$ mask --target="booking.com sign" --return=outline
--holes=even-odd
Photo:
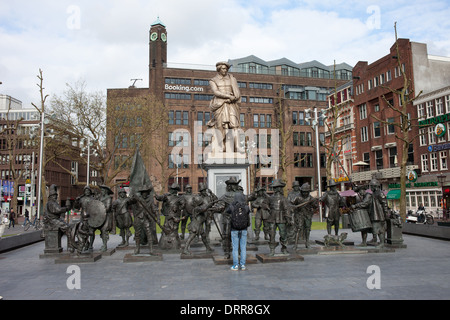
[[[259,163],[261,166],[261,175],[275,175],[276,171],[279,166],[279,129],[259,129],[259,132],[252,128],[245,130],[241,128],[233,130],[226,130],[223,134],[220,130],[213,128],[209,128],[205,131],[203,131],[202,121],[195,121],[192,138],[190,131],[186,129],[177,129],[173,131],[171,136],[170,141],[174,146],[171,153],[172,160],[176,164],[180,164],[182,154],[183,164],[191,164],[228,163],[230,159],[233,163],[239,163],[243,161],[250,164],[255,164]],[[229,151],[223,152],[217,152],[218,148],[222,151],[224,136],[225,135],[227,143],[227,150],[232,150],[241,149],[241,154]],[[211,142],[207,146],[203,148],[203,141],[206,141],[205,137],[212,137]],[[235,135],[239,138],[234,139]]]

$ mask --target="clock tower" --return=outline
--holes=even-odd
[[[163,98],[163,86],[164,88],[163,70],[166,66],[167,60],[167,33],[165,25],[160,21],[159,16],[156,21],[151,25],[150,32],[149,55],[149,84],[150,92],[154,94],[162,100]]]

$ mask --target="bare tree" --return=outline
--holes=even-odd
[[[411,119],[408,109],[412,104],[422,93],[421,90],[417,96],[415,96],[412,86],[412,82],[406,73],[403,65],[398,42],[396,24],[394,24],[395,36],[395,45],[396,51],[397,67],[403,80],[403,84],[401,89],[397,89],[384,86],[383,87],[399,98],[400,103],[397,107],[386,98],[385,95],[382,96],[388,107],[398,113],[400,121],[394,122],[388,122],[384,119],[380,119],[374,115],[371,116],[378,121],[386,125],[393,125],[401,130],[399,134],[396,130],[395,136],[400,142],[401,149],[400,170],[400,187],[401,191],[400,204],[400,215],[404,221],[406,218],[406,190],[407,174],[408,150],[410,145],[419,134],[412,134],[410,130],[416,125],[412,124],[414,119]]]
[[[334,87],[333,100],[329,108],[327,109],[326,114],[329,121],[325,121],[325,125],[330,136],[327,140],[327,142],[324,146],[327,152],[326,151],[327,156],[326,167],[327,182],[332,179],[332,166],[335,161],[340,161],[340,156],[343,149],[343,145],[342,141],[350,136],[350,134],[340,134],[337,129],[340,128],[338,124],[344,112],[345,105],[338,105],[337,100],[338,102],[337,82],[335,68],[336,64],[334,62],[334,70],[333,74],[334,78]]]

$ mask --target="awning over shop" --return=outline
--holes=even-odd
[[[387,200],[396,200],[400,199],[401,194],[401,190],[399,189],[393,189],[388,192],[386,196]]]

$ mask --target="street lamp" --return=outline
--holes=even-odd
[[[439,174],[441,175],[437,175],[438,183],[441,188],[442,200],[441,199],[442,203],[443,214],[444,220],[446,217],[446,207],[444,199],[444,184],[446,179],[446,175],[444,174]]]
[[[314,107],[314,120],[312,120],[312,124],[311,125],[315,133],[316,156],[317,175],[318,187],[318,195],[319,199],[321,198],[322,194],[321,179],[320,170],[320,160],[319,139],[319,127],[318,112],[317,107]],[[306,109],[305,111],[308,115],[305,119],[309,122],[311,118],[309,115],[310,114],[311,110],[310,109]],[[320,204],[319,207],[320,222],[322,222],[322,207]]]

